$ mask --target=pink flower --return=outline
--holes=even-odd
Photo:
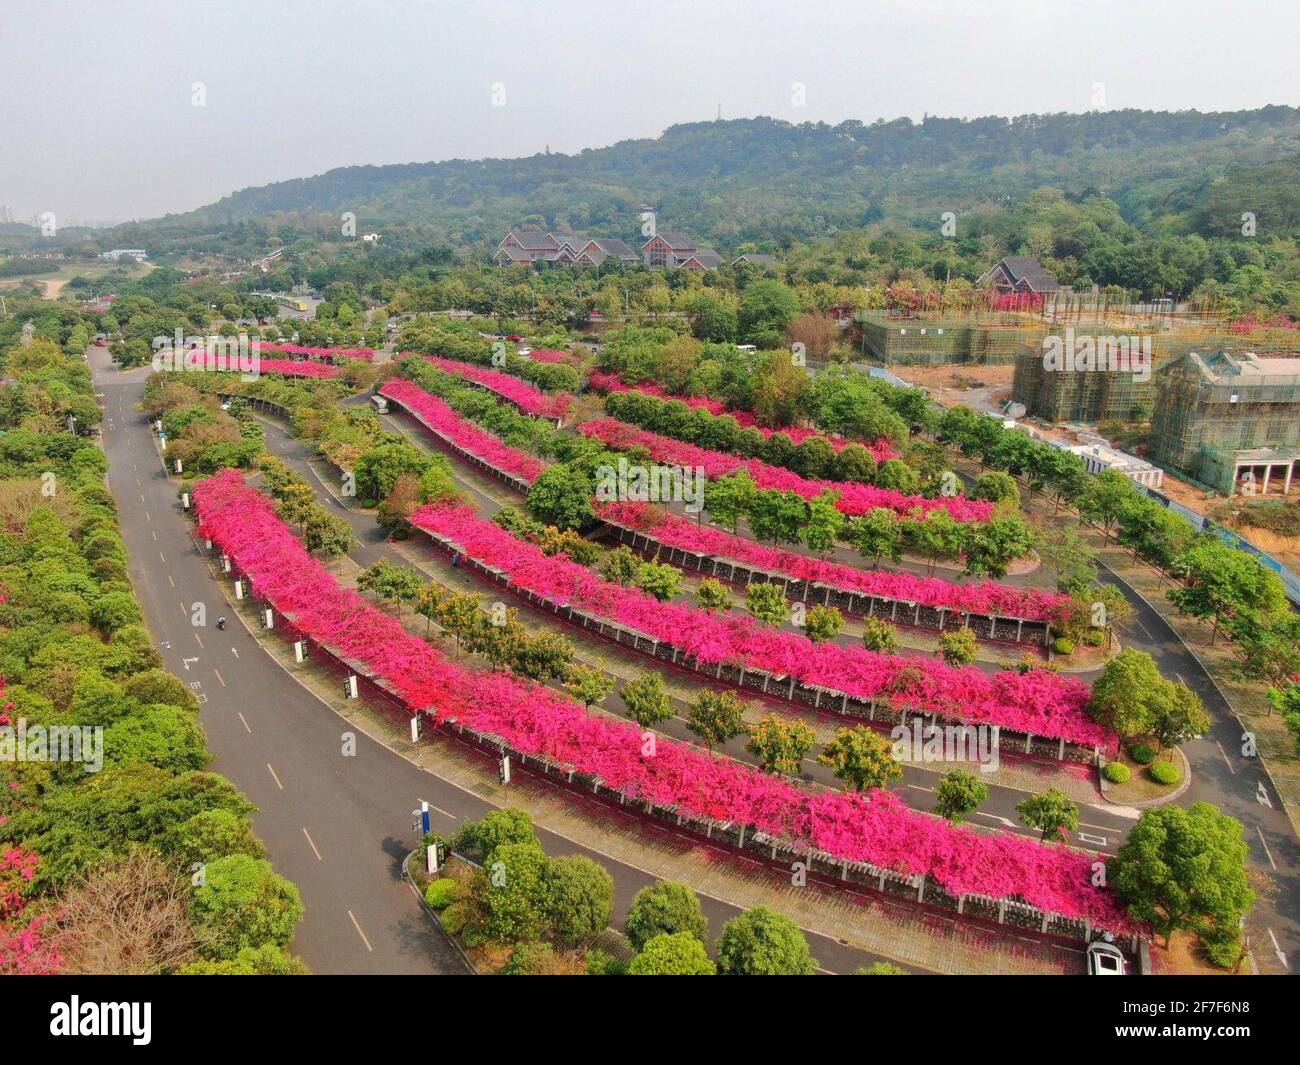
[[[460,361],[434,356],[423,356],[426,360],[443,372],[474,382],[507,399],[526,414],[560,420],[568,411],[573,397],[567,393],[560,393],[554,396],[549,395],[513,376]]]
[[[356,593],[344,589],[294,537],[267,498],[246,486],[237,470],[227,470],[194,486],[200,534],[209,537],[252,582],[253,590],[307,637],[368,672],[372,679],[400,697],[410,709],[496,737],[518,752],[550,758],[637,799],[676,808],[691,817],[730,821],[755,828],[801,849],[814,848],[836,859],[867,862],[904,873],[929,875],[951,892],[1022,899],[1066,917],[1088,918],[1117,933],[1134,928],[1112,893],[1093,886],[1093,855],[1010,835],[985,835],[909,809],[890,793],[815,792],[786,779],[765,775],[746,765],[661,737],[652,757],[644,755],[639,725],[591,714],[556,691],[504,673],[485,673],[462,668]],[[472,516],[450,507],[446,519],[457,532],[477,537],[486,533]],[[526,545],[512,541],[524,567],[536,564]],[[576,576],[566,572],[555,578],[578,588]]]
[[[794,492],[808,500],[828,490],[838,493],[837,509],[849,516],[863,515],[876,508],[889,509],[901,514],[923,513],[937,509],[947,510],[956,521],[964,523],[989,521],[994,514],[994,504],[958,496],[948,496],[932,499],[859,483],[807,479],[785,468],[710,450],[647,431],[612,418],[600,418],[579,426],[579,431],[618,451],[638,446],[647,449],[655,461],[684,466],[700,466],[709,478],[720,478],[741,470],[746,470],[759,488]]]
[[[545,468],[546,463],[504,444],[497,438],[461,416],[442,400],[411,382],[401,379],[393,379],[384,383],[379,393],[398,402],[432,432],[448,441],[451,445],[531,484]]]
[[[700,525],[655,506],[637,501],[596,504],[596,513],[602,520],[640,533],[666,545],[713,557],[727,559],[810,582],[912,604],[985,615],[1039,621],[1054,620],[1069,598],[1039,587],[1014,588],[991,581],[960,585],[937,578],[877,570],[868,571],[758,544],[743,537]]]

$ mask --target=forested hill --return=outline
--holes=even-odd
[[[1203,205],[1196,194],[1231,168],[1257,167],[1256,180],[1269,178],[1268,164],[1300,153],[1300,109],[1274,105],[1259,110],[1224,113],[1120,111],[997,118],[795,125],[767,117],[672,126],[659,138],[626,141],[573,155],[549,154],[523,158],[340,168],[324,174],[240,191],[207,207],[140,227],[177,227],[194,232],[244,221],[303,221],[310,215],[354,211],[362,228],[412,222],[428,234],[464,247],[494,242],[510,225],[533,224],[636,239],[643,203],[657,210],[661,229],[679,230],[728,248],[747,240],[805,238],[886,219],[935,224],[939,213],[1011,205],[1038,186],[1056,186],[1073,198],[1099,191],[1117,202],[1132,222]]]

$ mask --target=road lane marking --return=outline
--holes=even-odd
[[[431,803],[428,803],[429,809],[453,820],[460,820],[452,814]],[[422,805],[427,801],[420,799],[419,801]]]
[[[1277,867],[1263,835],[1262,831],[1257,824],[1256,830],[1270,865],[1277,872]]]
[[[151,534],[154,540],[157,541],[158,537],[156,531],[151,530]]]
[[[169,583],[172,588],[175,588],[175,583],[171,575],[169,573],[168,576]]]
[[[251,735],[252,731],[242,712],[237,712],[237,715],[241,721],[247,733]]]
[[[351,910],[348,910],[347,913],[353,925],[364,944],[368,952],[373,952],[373,948],[365,935]]]
[[[227,686],[226,683],[219,673],[219,671],[214,668],[213,672],[216,677],[223,687]]]
[[[160,549],[159,554],[160,558],[163,563],[166,564],[166,559],[164,554]]]
[[[1225,751],[1220,742],[1216,738],[1215,742],[1231,774],[1235,776],[1235,771]]]
[[[199,635],[196,630],[194,634],[196,640],[201,648],[204,646]]]
[[[1108,842],[1106,837],[1100,837],[1081,832],[1075,832],[1080,840],[1097,846],[1104,847]]]
[[[1285,968],[1289,970],[1289,963],[1285,954],[1281,949],[1275,936],[1272,929],[1268,927],[1268,932],[1274,948],[1275,953]]]
[[[266,765],[278,788],[283,791],[283,786],[270,763],[267,763]]]
[[[318,862],[323,861],[322,857],[307,830],[304,826],[302,831],[308,842]]]

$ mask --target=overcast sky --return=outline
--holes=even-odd
[[[1104,108],[1229,110],[1300,102],[1300,66],[1290,3],[1249,0],[644,0],[45,0],[27,4],[6,0],[0,16],[0,199],[20,221],[53,210],[61,225],[149,217],[203,205],[240,188],[319,173],[336,166],[574,151],[657,134],[675,122],[764,114],[793,121],[997,115],[1095,109],[1095,85],[1104,85]]]

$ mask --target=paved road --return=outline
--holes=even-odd
[[[276,868],[300,886],[306,912],[292,947],[316,973],[460,973],[464,964],[400,877],[400,860],[418,841],[409,813],[424,799],[435,809],[435,828],[445,832],[494,808],[478,797],[423,770],[358,732],[355,757],[342,756],[343,734],[354,730],[281,668],[238,623],[221,633],[214,624],[225,602],[189,537],[173,487],[159,462],[148,425],[136,411],[149,370],[116,371],[101,348],[88,352],[104,412],[104,446],[110,463],[109,484],[117,500],[135,588],[167,668],[191,685],[203,703],[200,718],[215,758],[211,768],[235,782],[259,808],[254,822]],[[538,834],[548,854],[586,853],[609,869],[616,885],[615,914],[621,918],[636,891],[654,881],[654,877],[544,831]],[[844,973],[879,958],[824,936],[810,935],[813,952],[827,970]],[[714,936],[739,909],[706,897],[701,900]],[[195,603],[206,604],[208,625],[197,629],[189,621]]]

